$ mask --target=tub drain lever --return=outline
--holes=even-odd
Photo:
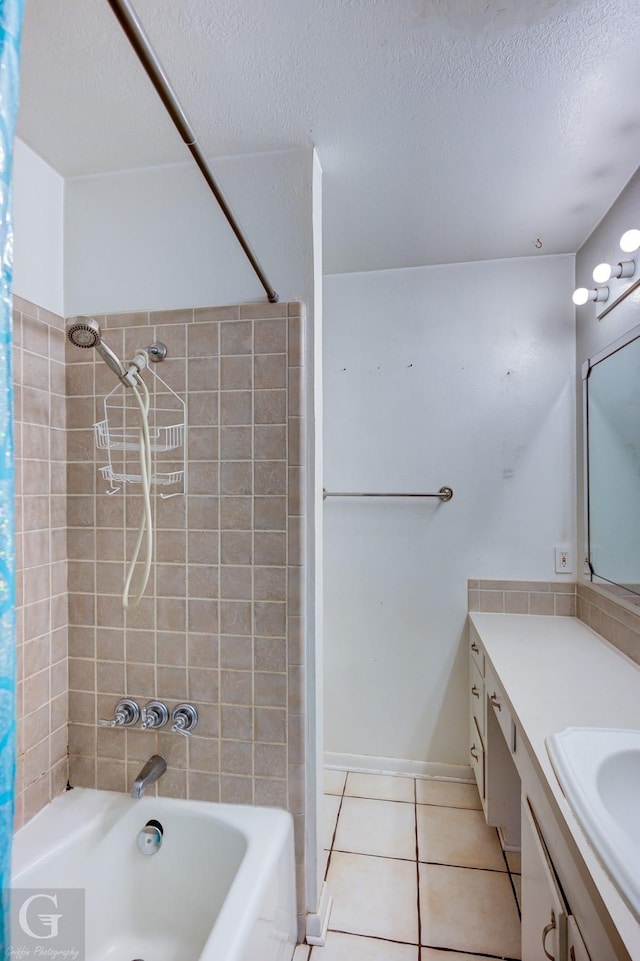
[[[147,855],[155,854],[159,849],[162,843],[163,837],[163,829],[161,823],[151,819],[139,833],[137,839],[138,847],[142,854]]]

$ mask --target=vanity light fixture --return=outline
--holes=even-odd
[[[572,296],[573,303],[578,306],[582,306],[589,301],[604,302],[609,298],[609,287],[599,287],[591,290],[585,288],[577,288],[574,292]]]
[[[620,239],[620,248],[625,252],[630,253],[640,249],[640,229],[635,229],[635,228],[626,231]]]
[[[633,276],[635,272],[636,264],[634,260],[618,262],[616,265],[605,263],[598,264],[594,269],[592,275],[595,282],[599,284],[605,284],[612,278],[629,278]]]

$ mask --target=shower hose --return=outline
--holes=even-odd
[[[139,451],[143,497],[143,509],[140,520],[137,537],[125,582],[123,593],[123,606],[124,610],[136,608],[146,588],[150,574],[153,544],[153,535],[151,501],[151,448],[149,431],[148,416],[150,402],[149,391],[139,371],[134,376],[131,388],[139,408],[141,417],[139,433]],[[146,533],[146,552],[145,563],[139,587],[134,597],[130,599],[131,584]]]

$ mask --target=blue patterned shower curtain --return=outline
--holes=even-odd
[[[11,289],[13,260],[13,236],[11,216],[11,180],[14,132],[18,104],[20,47],[24,0],[0,0],[0,348],[0,887],[2,891],[2,914],[0,918],[0,957],[4,957],[8,941],[8,901],[6,891],[10,878],[10,860],[14,805],[15,752],[15,609],[14,498],[13,470]]]

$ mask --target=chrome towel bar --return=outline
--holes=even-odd
[[[383,492],[379,493],[363,492],[330,492],[323,488],[323,499],[330,497],[338,497],[342,498],[347,497],[384,498],[439,498],[443,503],[451,500],[453,496],[453,491],[450,487],[444,486],[436,493],[403,493]]]

